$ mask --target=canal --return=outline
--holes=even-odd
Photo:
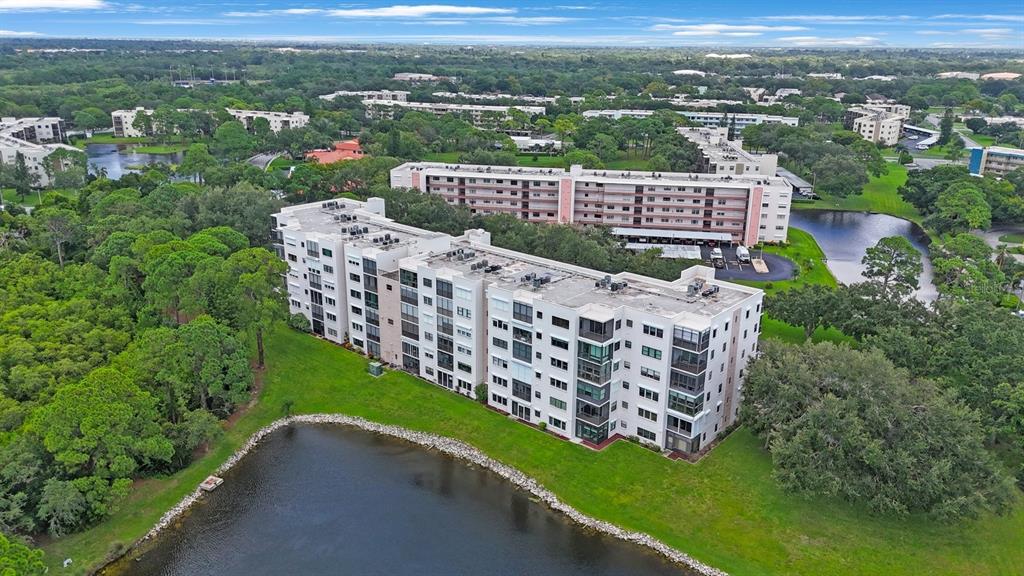
[[[829,268],[840,283],[850,284],[864,281],[862,260],[868,248],[875,245],[881,238],[891,236],[902,236],[908,239],[917,250],[922,251],[923,271],[919,281],[920,288],[916,293],[917,298],[926,302],[934,301],[937,297],[937,291],[933,283],[933,274],[928,249],[929,239],[923,230],[915,223],[888,215],[859,212],[824,210],[793,210],[790,219],[790,225],[808,232],[813,236],[826,255]]]
[[[658,576],[690,574],[647,549],[580,528],[493,473],[403,441],[345,427],[300,424],[274,432],[225,476],[225,483],[194,506],[187,515],[134,557],[126,557],[102,573],[109,575],[147,575],[170,576],[285,574],[433,575]]]
[[[122,144],[88,144],[85,149],[89,173],[97,174],[103,169],[109,179],[116,180],[126,173],[138,171],[138,167],[155,163],[168,164],[176,164],[180,163],[184,155],[180,152],[168,154],[151,154],[134,152],[130,146]]]

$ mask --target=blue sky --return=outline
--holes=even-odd
[[[383,42],[478,44],[548,44],[571,45],[753,47],[998,47],[1024,50],[1024,0],[906,0],[902,2],[867,0],[687,1],[602,0],[594,3],[577,0],[452,0],[335,2],[320,0],[290,0],[283,2],[252,0],[128,0],[0,0],[0,37],[177,38],[238,39],[282,41]]]

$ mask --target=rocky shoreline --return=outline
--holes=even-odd
[[[662,555],[672,562],[679,564],[703,576],[727,576],[727,573],[707,565],[645,533],[627,531],[607,522],[590,517],[565,504],[533,478],[516,469],[496,461],[475,448],[461,441],[438,435],[414,431],[395,426],[376,423],[362,418],[335,414],[294,415],[280,419],[257,431],[226,461],[214,473],[218,475],[228,471],[252,450],[267,435],[281,428],[295,424],[328,424],[348,426],[375,433],[398,438],[432,449],[488,469],[535,496],[551,508],[565,514],[575,523],[620,539],[647,547]],[[204,494],[197,488],[165,513],[140,542],[152,539],[171,524]]]

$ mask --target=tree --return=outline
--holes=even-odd
[[[784,488],[795,491],[836,496],[863,503],[878,513],[902,515],[920,511],[945,519],[976,516],[985,511],[1005,512],[1013,500],[1012,481],[983,445],[983,432],[978,414],[924,380],[913,381],[877,350],[860,351],[829,343],[790,345],[769,341],[763,342],[757,357],[749,363],[741,412],[743,419],[771,452],[775,477]],[[935,435],[936,426],[950,434]]]
[[[875,246],[868,248],[862,260],[865,269],[862,273],[868,280],[878,283],[886,296],[905,297],[918,288],[918,280],[923,268],[920,252],[904,236],[894,236],[880,239]]]
[[[189,146],[182,162],[177,169],[179,173],[195,178],[198,182],[202,183],[206,172],[217,165],[217,161],[209,152],[206,145],[201,143],[194,143]]]
[[[937,143],[940,145],[944,145],[949,142],[953,134],[954,117],[952,108],[946,108],[946,109],[940,122],[940,134]]]
[[[765,307],[772,317],[803,328],[805,337],[809,339],[818,327],[825,328],[830,324],[830,317],[835,305],[835,292],[825,286],[819,285],[809,285],[799,289],[792,289],[771,295],[767,299]]]
[[[258,367],[262,368],[265,364],[263,336],[275,321],[284,320],[287,315],[286,293],[283,289],[283,275],[288,271],[288,266],[274,254],[263,248],[250,248],[232,254],[226,262],[226,266],[232,277],[237,278],[237,298],[239,299],[241,327],[252,330],[256,338],[258,357]]]
[[[605,167],[600,158],[592,152],[580,149],[574,149],[565,153],[563,160],[563,166],[567,169],[574,165],[580,165],[584,168],[591,169],[599,169]]]
[[[137,111],[133,119],[132,128],[145,136],[150,135],[154,133],[154,123],[153,116],[146,112],[142,111]],[[165,119],[164,122],[170,123],[169,119]],[[163,122],[161,124],[163,127]]]
[[[235,160],[243,159],[251,155],[255,147],[252,137],[241,122],[233,120],[221,124],[214,133],[213,142],[213,149],[220,155]]]
[[[974,229],[986,229],[990,227],[992,218],[991,210],[983,193],[970,182],[958,182],[951,185],[938,195],[935,206],[937,212],[928,219],[929,224],[940,232],[956,234]]]
[[[48,572],[43,561],[43,552],[29,547],[15,540],[10,540],[0,532],[0,576],[42,576]]]
[[[946,158],[954,162],[958,161],[965,154],[965,144],[963,138],[958,134],[954,134],[947,145]]]
[[[17,195],[22,203],[38,182],[38,175],[29,170],[24,155],[18,150],[15,155],[15,161],[13,170],[11,174],[11,179]]]
[[[991,259],[992,251],[983,239],[968,233],[961,233],[949,238],[932,252],[932,258],[935,282],[942,297],[948,299],[996,303],[1000,298],[1005,281],[1004,275]]]
[[[181,399],[184,406],[219,412],[223,416],[229,415],[234,407],[247,397],[252,378],[245,349],[236,339],[229,329],[208,316],[200,316],[178,329],[178,344],[176,359],[180,366],[182,379],[191,397]]]
[[[589,145],[588,150],[597,156],[603,162],[609,162],[616,159],[619,151],[617,143],[614,138],[606,134],[598,134],[593,139]]]
[[[965,120],[965,125],[971,132],[976,134],[982,131],[988,125],[987,121],[983,118],[979,117],[973,117]]]
[[[868,177],[863,166],[854,159],[848,156],[827,155],[813,165],[812,171],[815,178],[815,187],[831,195],[838,197],[844,197],[854,194],[859,194],[868,181]]]
[[[61,208],[51,208],[40,209],[38,216],[41,220],[43,225],[44,235],[53,246],[54,252],[57,257],[59,266],[63,267],[65,263],[65,247],[77,237],[81,227],[79,217],[74,211]]]

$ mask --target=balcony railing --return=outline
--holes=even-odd
[[[603,343],[608,341],[613,337],[613,333],[600,333],[594,332],[589,330],[581,329],[578,334],[580,338],[584,338],[591,341]]]

